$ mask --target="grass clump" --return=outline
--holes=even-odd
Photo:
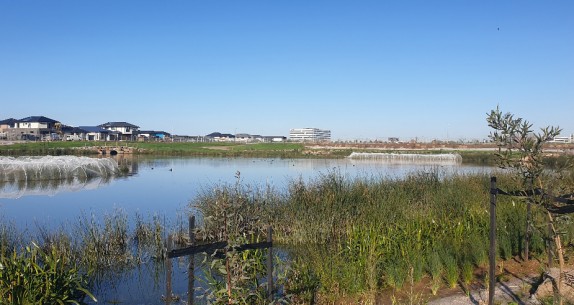
[[[87,290],[88,282],[88,275],[80,270],[78,265],[68,260],[54,248],[49,251],[44,251],[34,243],[19,254],[15,250],[10,254],[0,253],[0,299],[8,304],[62,304],[67,303],[82,304],[86,296],[94,301],[98,300]]]

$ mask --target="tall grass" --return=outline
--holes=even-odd
[[[313,272],[320,280],[321,293],[336,298],[342,295],[370,294],[384,287],[401,288],[412,271],[412,277],[419,281],[426,275],[432,278],[435,286],[440,287],[443,282],[453,288],[463,276],[464,283],[472,280],[472,268],[485,266],[487,256],[488,228],[489,177],[482,174],[446,176],[436,169],[429,172],[414,173],[403,179],[393,179],[386,177],[351,178],[343,176],[336,170],[326,173],[311,181],[296,180],[291,182],[284,203],[275,206],[278,211],[274,218],[277,239],[286,244],[306,249],[305,253],[320,253],[321,259],[308,258],[315,262]],[[508,198],[500,197],[499,202],[499,239],[508,241],[510,247],[503,249],[505,243],[499,243],[506,259],[519,254],[524,234],[525,209],[523,205],[513,205]],[[535,247],[535,252],[543,253],[542,247]]]
[[[473,279],[473,268],[484,267],[487,261],[488,230],[489,176],[482,174],[471,174],[448,176],[436,169],[414,173],[402,179],[383,177],[347,177],[335,169],[307,182],[301,179],[291,181],[285,193],[262,192],[239,185],[232,189],[218,189],[197,198],[207,219],[215,218],[217,205],[223,201],[249,201],[243,208],[255,224],[264,219],[271,221],[274,227],[274,239],[292,249],[289,256],[296,261],[305,261],[304,270],[295,273],[301,278],[317,279],[316,289],[323,299],[334,301],[342,296],[354,295],[374,297],[379,290],[388,287],[401,290],[405,283],[419,281],[428,276],[434,293],[442,286],[454,287],[460,282],[468,285]],[[507,259],[520,254],[525,228],[525,204],[512,203],[511,198],[499,197],[497,238],[501,257]],[[211,224],[207,221],[204,226],[207,239],[216,235],[221,224]],[[501,186],[511,189],[517,188],[512,179],[499,179],[509,183]],[[540,241],[533,249],[534,253],[544,253],[544,245]],[[534,239],[542,241],[542,232],[537,232]]]
[[[0,221],[0,299],[12,300],[9,304],[30,304],[34,303],[55,304],[60,300],[65,303],[80,303],[86,295],[91,296],[88,290],[106,279],[113,279],[118,273],[131,270],[139,265],[151,262],[163,262],[165,255],[164,238],[167,230],[166,225],[157,214],[148,220],[139,215],[135,216],[134,224],[130,225],[127,214],[120,209],[106,215],[85,215],[80,217],[76,223],[64,225],[54,231],[39,226],[32,234],[27,230],[20,230],[8,222]],[[16,287],[9,283],[18,283]]]

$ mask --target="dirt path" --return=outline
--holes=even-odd
[[[507,282],[501,283],[497,283],[495,293],[495,304],[519,304],[528,305],[541,304],[535,297],[530,298],[530,291],[534,279],[528,280],[515,278]],[[488,304],[488,297],[489,291],[486,289],[474,290],[468,295],[462,293],[431,301],[427,304],[432,305],[471,305]]]

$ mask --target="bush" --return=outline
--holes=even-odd
[[[98,300],[85,288],[88,283],[86,275],[82,274],[74,263],[65,264],[65,260],[59,255],[55,249],[46,253],[35,244],[31,247],[27,247],[21,254],[15,251],[7,255],[0,253],[0,299],[7,304],[62,304],[66,303],[81,304],[86,295],[94,301]]]

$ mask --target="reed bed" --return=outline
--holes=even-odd
[[[0,271],[0,298],[16,298],[21,301],[23,296],[29,300],[36,298],[37,294],[29,296],[23,292],[33,284],[36,290],[42,291],[58,285],[61,278],[70,280],[66,287],[72,287],[65,291],[48,291],[56,296],[71,298],[69,302],[81,302],[84,296],[92,296],[88,289],[99,286],[102,281],[108,281],[116,275],[144,264],[159,262],[161,267],[166,255],[164,243],[167,232],[174,229],[168,229],[163,218],[155,214],[150,220],[136,214],[134,221],[130,223],[127,214],[121,210],[115,210],[109,215],[83,215],[76,223],[63,225],[56,230],[39,227],[35,230],[19,230],[13,225],[0,219],[0,256],[4,262],[13,261],[13,266]],[[35,277],[46,276],[42,281],[33,281],[33,278],[23,278],[18,280],[17,285],[11,285],[9,279],[14,279],[20,276],[24,271]],[[34,265],[34,269],[23,269]]]
[[[473,282],[486,280],[485,268],[488,261],[489,201],[489,177],[485,174],[463,174],[448,176],[436,169],[424,172],[417,172],[400,179],[387,177],[347,177],[335,169],[307,182],[301,179],[291,181],[284,193],[271,190],[262,191],[241,184],[208,192],[196,199],[205,220],[214,219],[218,202],[225,200],[231,202],[246,201],[240,208],[259,227],[253,231],[261,230],[261,224],[272,223],[274,228],[274,239],[288,249],[289,265],[302,270],[291,270],[293,277],[287,278],[286,291],[310,299],[309,295],[318,296],[328,303],[344,297],[352,296],[374,300],[378,292],[385,289],[402,290],[407,283],[417,283],[426,278],[430,279],[429,292],[436,294],[441,287],[469,286]],[[525,236],[526,216],[526,205],[518,199],[499,196],[497,223],[498,254],[499,260],[507,260],[521,254]],[[540,227],[534,230],[530,250],[533,255],[545,255],[545,230]],[[501,188],[518,189],[519,183],[509,175],[501,174]],[[207,238],[218,234],[220,225],[211,225],[207,220],[203,228]]]
[[[456,287],[485,279],[475,277],[474,271],[486,268],[488,251],[488,230],[489,177],[481,174],[446,176],[437,171],[414,173],[403,179],[394,179],[383,177],[349,178],[335,170],[308,182],[297,180],[290,183],[285,201],[275,207],[274,224],[277,240],[298,250],[292,252],[293,259],[306,261],[307,270],[312,269],[312,275],[318,278],[320,295],[330,301],[349,295],[375,295],[378,290],[389,288],[401,290],[407,282],[418,282],[427,276],[431,281],[430,292],[435,293],[442,287]],[[505,260],[520,255],[525,234],[526,206],[518,200],[500,196],[498,207],[498,259]],[[535,255],[544,255],[545,247],[544,243],[545,231],[540,228],[532,233],[531,252]],[[506,175],[508,185],[501,185],[508,189],[517,189],[517,184]]]

